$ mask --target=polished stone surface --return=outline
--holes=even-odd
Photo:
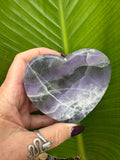
[[[105,92],[108,86],[110,79],[111,73],[111,69],[110,62],[106,56],[98,50],[92,49],[81,49],[65,57],[54,55],[41,55],[36,57],[29,62],[26,69],[24,79],[24,84],[27,95],[29,98],[38,109],[47,115],[59,121],[64,122],[76,123],[80,121],[90,113],[95,107],[101,99]]]

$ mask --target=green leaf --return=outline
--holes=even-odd
[[[108,56],[111,62],[112,68],[112,75],[110,84],[108,89],[101,101],[97,106],[80,124],[85,126],[85,131],[80,135],[68,140],[56,148],[47,152],[57,157],[74,157],[80,154],[82,160],[120,160],[120,64],[119,66],[120,60],[120,0],[0,0],[0,69],[0,83],[2,83],[9,67],[13,59],[16,54],[25,50],[36,47],[47,47],[68,54],[76,50],[83,48],[94,48],[100,50]]]

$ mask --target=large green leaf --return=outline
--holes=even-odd
[[[15,55],[20,52],[31,48],[43,46],[57,50],[68,54],[81,48],[95,48],[105,53],[110,59],[112,67],[112,75],[110,84],[108,89],[102,100],[92,112],[80,123],[85,126],[85,130],[83,134],[70,139],[56,148],[48,152],[51,154],[58,157],[73,157],[79,154],[81,155],[81,160],[120,160],[120,63],[120,0],[0,0],[0,84],[4,79],[7,71]]]

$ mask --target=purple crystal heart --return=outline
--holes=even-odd
[[[41,55],[36,57],[29,62],[25,71],[24,84],[27,95],[34,105],[41,111],[50,117],[57,120],[62,122],[77,123],[83,119],[87,115],[92,111],[101,99],[105,92],[108,86],[110,79],[111,73],[111,69],[110,62],[106,56],[98,50],[92,49],[83,49],[76,51],[66,57],[59,56],[55,55]]]

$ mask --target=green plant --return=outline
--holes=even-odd
[[[48,47],[67,54],[82,48],[95,48],[106,54],[110,59],[112,67],[112,75],[110,84],[108,89],[101,101],[93,111],[82,121],[80,123],[86,127],[84,133],[68,140],[56,148],[48,152],[49,153],[57,157],[75,157],[80,154],[81,160],[120,160],[120,64],[119,66],[120,58],[120,0],[48,0],[0,0],[0,83],[2,83],[9,67],[13,59],[16,54],[25,50],[36,47]]]

